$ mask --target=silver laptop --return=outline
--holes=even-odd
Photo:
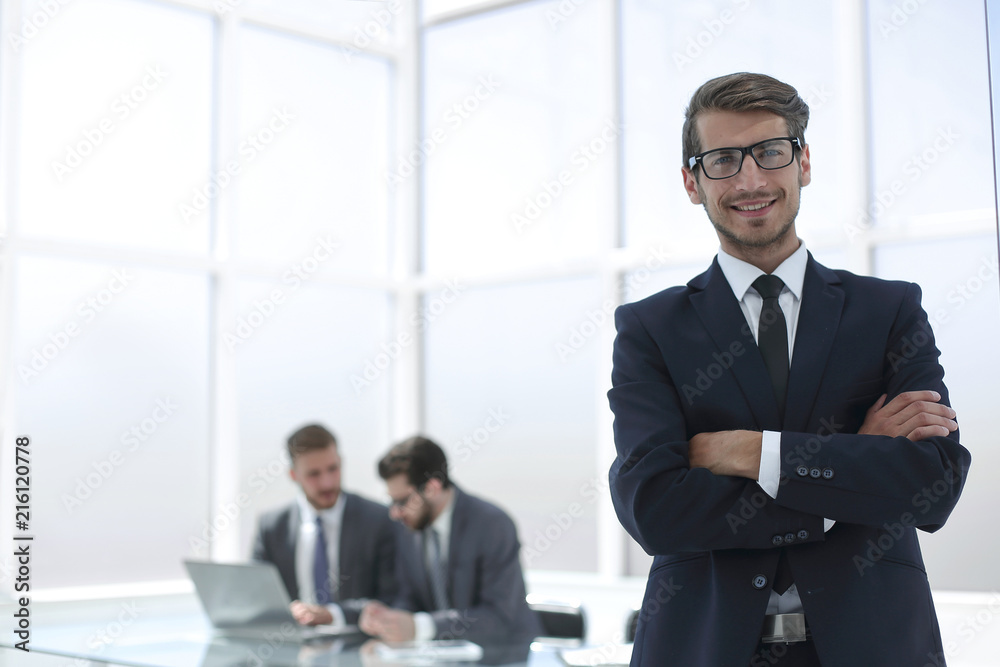
[[[303,626],[297,623],[289,610],[290,600],[277,569],[272,563],[260,562],[241,564],[231,564],[202,561],[185,560],[184,565],[193,583],[204,610],[212,624],[220,634],[233,637],[256,638],[277,634],[287,641],[299,641],[359,634],[357,626]]]

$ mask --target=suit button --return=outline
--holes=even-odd
[[[752,585],[755,589],[760,590],[766,587],[768,582],[767,578],[763,575],[756,575],[752,581]]]
[[[821,470],[817,467],[813,467],[815,468],[810,469],[809,474],[810,477],[816,479],[820,478],[822,474]]]
[[[833,478],[834,474],[834,469],[827,467],[822,470],[822,477],[828,480]]]
[[[806,477],[809,473],[809,469],[805,466],[798,466],[796,469],[796,474],[801,477]]]
[[[784,537],[785,542],[790,544],[790,543],[794,542],[796,538],[795,534],[790,532],[791,533],[787,533]]]
[[[799,540],[807,540],[809,536],[809,532],[807,530],[803,529],[799,531],[797,535]]]
[[[772,544],[775,546],[780,546],[784,543],[784,538],[780,535],[774,535],[772,538]]]

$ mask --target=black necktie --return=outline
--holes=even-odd
[[[789,364],[788,336],[785,319],[778,302],[778,297],[784,285],[781,279],[773,275],[762,275],[755,280],[752,285],[761,296],[763,301],[758,327],[758,345],[770,377],[774,393],[779,409],[779,413],[783,419],[788,380]]]
[[[761,296],[763,301],[758,328],[758,345],[770,377],[779,412],[783,421],[788,378],[789,362],[786,321],[778,303],[778,297],[784,285],[781,279],[773,275],[762,275],[755,280],[752,286]],[[784,594],[793,582],[791,570],[786,555],[786,550],[782,548],[779,557],[773,588],[779,595]]]

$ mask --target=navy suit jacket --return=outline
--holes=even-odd
[[[654,558],[639,619],[632,665],[747,666],[758,642],[780,552],[785,550],[823,667],[916,666],[944,664],[941,640],[915,528],[933,532],[944,524],[960,495],[971,459],[957,433],[915,442],[904,438],[857,434],[868,408],[885,392],[890,400],[904,391],[934,389],[949,403],[939,356],[916,285],[859,276],[822,267],[809,255],[782,423],[764,363],[738,302],[717,262],[690,282],[617,309],[611,400],[617,455],[609,473],[613,502],[623,527]],[[754,481],[689,467],[688,442],[695,434],[736,429],[781,431],[781,483],[774,501]],[[824,516],[838,522],[824,534]]]
[[[395,573],[396,547],[396,535],[401,530],[389,517],[387,507],[356,495],[344,492],[345,504],[339,539],[339,580],[338,603],[344,612],[348,624],[356,623],[361,609],[368,600],[377,599],[387,604],[391,603],[397,593]],[[295,564],[295,552],[301,520],[298,504],[294,502],[286,507],[263,514],[260,519],[252,556],[254,560],[271,562],[276,565],[291,599],[300,599]]]
[[[419,534],[403,530],[399,536],[397,568],[400,591],[394,606],[414,612],[430,612],[437,628],[436,638],[491,642],[530,639],[541,634],[536,614],[527,607],[525,586],[519,558],[520,547],[514,522],[503,510],[479,498],[469,495],[452,485],[455,494],[449,542],[446,586],[452,609],[435,611],[431,589],[419,549]]]

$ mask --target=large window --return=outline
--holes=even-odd
[[[182,558],[245,559],[258,513],[292,498],[283,439],[304,422],[323,421],[342,441],[345,487],[384,501],[374,463],[396,441],[420,431],[446,447],[457,484],[506,508],[518,523],[527,569],[602,576],[643,575],[649,560],[617,524],[607,491],[607,470],[615,455],[608,404],[615,306],[686,281],[707,267],[719,243],[701,207],[691,205],[680,183],[680,130],[687,98],[707,78],[738,70],[766,71],[797,86],[812,107],[808,131],[814,181],[804,190],[798,230],[818,260],[833,267],[921,284],[976,471],[946,532],[922,537],[936,588],[996,588],[1000,575],[986,564],[977,516],[1000,500],[987,472],[1000,466],[989,445],[1000,360],[990,337],[1000,323],[985,27],[980,3],[901,3],[885,0],[664,3],[650,0],[429,0],[418,3],[296,0],[28,0],[0,3],[0,93],[1,290],[0,475],[8,489],[15,434],[33,437],[33,529],[51,545],[38,556],[38,589],[182,580]],[[0,556],[0,583],[9,586],[10,556]],[[14,515],[7,495],[0,497],[2,516]]]

